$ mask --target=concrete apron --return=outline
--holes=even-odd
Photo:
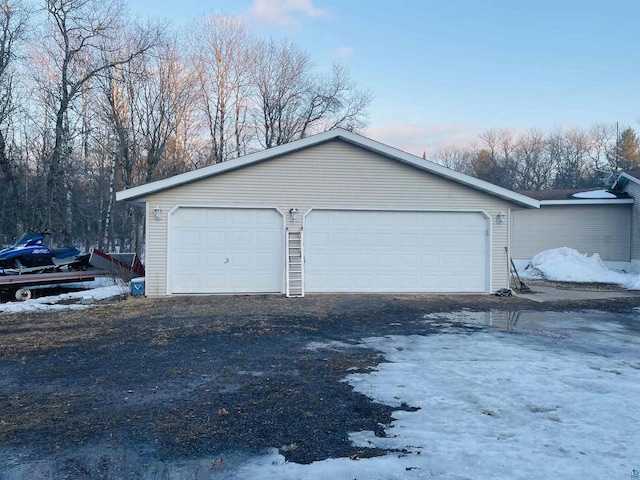
[[[534,285],[530,285],[531,290],[525,293],[517,293],[517,296],[537,302],[571,301],[590,300],[596,300],[622,298],[640,295],[640,291],[620,290],[603,290],[571,289],[559,288],[550,286]]]

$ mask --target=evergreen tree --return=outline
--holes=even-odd
[[[632,128],[628,127],[620,133],[615,147],[609,160],[616,171],[627,170],[631,170],[640,168],[640,140],[635,132]]]

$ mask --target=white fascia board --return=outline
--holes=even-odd
[[[334,129],[283,145],[200,169],[122,191],[116,193],[116,200],[132,200],[139,197],[222,173],[228,171],[287,154],[332,140],[339,139],[417,168],[485,192],[515,203],[532,208],[540,208],[540,202],[534,199],[509,190],[455,171],[440,165],[343,129]]]
[[[128,189],[116,193],[116,201],[129,200],[191,182],[243,167],[278,156],[288,154],[331,139],[337,136],[334,130],[326,132],[280,146],[275,147],[241,157],[216,164],[206,167]]]
[[[490,183],[461,173],[438,164],[424,159],[370,139],[347,131],[342,131],[340,137],[344,140],[375,152],[420,169],[494,195],[518,204],[534,208],[540,208],[540,202],[537,200]]]
[[[619,178],[624,178],[637,184],[640,184],[640,179],[634,177],[624,172],[622,172],[621,174],[620,172]]]
[[[544,200],[540,201],[540,206],[557,205],[592,205],[596,204],[601,205],[611,205],[630,204],[634,204],[634,199],[631,198],[627,199],[591,199],[552,200]]]

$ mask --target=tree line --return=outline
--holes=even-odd
[[[0,0],[0,202],[0,244],[11,244],[25,229],[52,229],[55,243],[73,243],[89,248],[141,250],[144,221],[142,208],[115,201],[115,192],[164,177],[224,161],[336,127],[358,130],[364,125],[372,94],[358,87],[345,67],[336,63],[327,71],[318,70],[308,53],[292,41],[256,37],[238,17],[214,15],[199,18],[182,31],[167,24],[135,21],[129,17],[126,3],[119,0],[40,0],[37,6],[22,0]]]
[[[491,129],[480,134],[471,148],[447,147],[435,153],[430,159],[449,168],[515,191],[558,189],[574,189],[598,187],[609,188],[618,172],[640,168],[640,140],[631,126],[620,129],[618,125],[598,124],[586,129],[572,128],[567,129],[559,128],[546,131],[535,129],[520,133],[507,129]]]

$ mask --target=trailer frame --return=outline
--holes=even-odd
[[[82,271],[74,271],[43,273],[0,275],[0,301],[4,302],[11,298],[22,299],[26,297],[16,298],[17,292],[22,291],[30,298],[31,292],[30,287],[46,285],[61,285],[69,283],[94,281],[96,277],[108,277],[114,275],[110,271],[102,269],[96,269],[92,268]]]

